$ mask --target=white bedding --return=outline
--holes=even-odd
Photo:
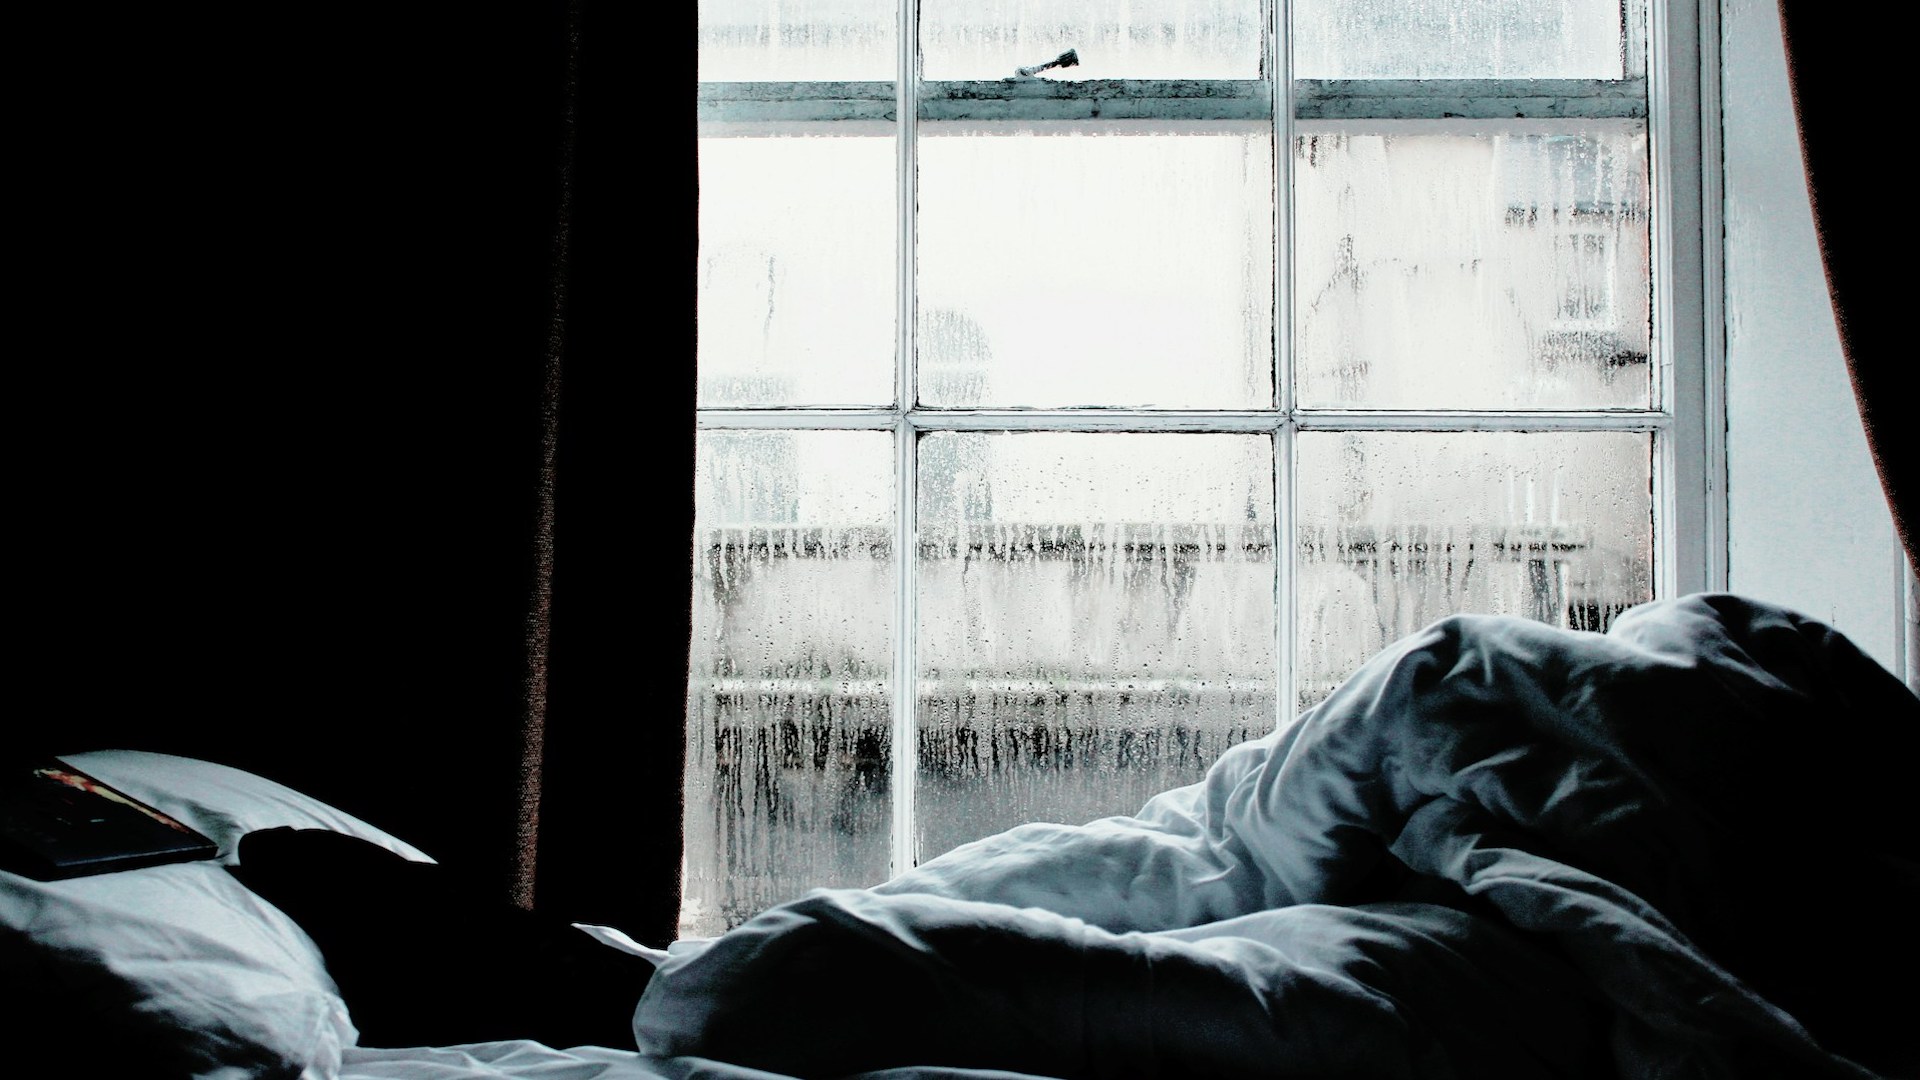
[[[523,1039],[448,1047],[401,1048],[397,1049],[350,1047],[344,1052],[339,1080],[655,1080],[664,1075],[650,1067],[634,1052],[595,1047],[556,1049]]]
[[[642,997],[634,1022],[641,1049],[662,1059],[696,1054],[794,1075],[831,1076],[917,1062],[1012,1069],[1059,1076],[1861,1077],[1920,1073],[1908,1035],[1920,905],[1920,843],[1907,776],[1920,754],[1920,700],[1828,627],[1732,596],[1696,596],[1631,610],[1604,637],[1489,616],[1450,618],[1384,651],[1290,729],[1228,751],[1200,784],[1159,795],[1138,814],[1079,826],[1030,824],[958,849],[873,890],[821,892],[769,911],[716,940],[676,945]]]
[[[768,911],[723,937],[646,950],[610,927],[581,929],[660,964],[633,1014],[639,1052],[510,1041],[396,1049],[362,1048],[311,939],[209,861],[54,884],[0,878],[0,974],[42,997],[57,985],[90,995],[84,1027],[165,1042],[167,1063],[142,1075],[320,1080],[769,1080],[821,1076],[882,1080],[1032,1080],[1037,1077],[1324,1076],[1526,1078],[1920,1077],[1910,984],[1920,960],[1920,840],[1908,777],[1920,758],[1920,700],[1827,626],[1725,594],[1644,605],[1598,636],[1490,616],[1450,618],[1387,649],[1289,729],[1228,751],[1200,783],[1156,796],[1138,814],[1078,825],[1032,824],[962,847],[873,889],[820,891]],[[413,861],[418,850],[298,793],[224,767],[152,754],[75,755],[73,762],[211,834],[229,863],[241,833],[287,825],[350,833]],[[134,1007],[123,1024],[108,1007],[124,992]],[[31,1049],[35,1033],[7,1030],[9,1045]],[[46,1013],[71,1021],[78,998]]]
[[[785,1076],[738,1065],[692,1057],[661,1059],[603,1047],[552,1048],[523,1039],[458,1046],[387,1049],[349,1047],[337,1080],[790,1080]],[[993,1070],[933,1067],[882,1070],[860,1074],[846,1080],[1047,1080],[1030,1074]]]

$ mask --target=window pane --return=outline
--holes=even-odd
[[[1137,809],[1153,793],[1197,780],[1222,749],[1273,728],[1274,613],[1271,440],[1266,436],[1197,434],[939,433],[920,440],[920,717],[917,819],[922,859],[1026,820],[1076,823]]]
[[[919,395],[931,406],[1247,408],[1272,405],[1272,141],[1267,124],[1229,122],[1170,124],[1095,121],[986,127],[928,122],[920,126]]]
[[[893,613],[891,436],[883,432],[701,432],[696,471],[696,536],[685,799],[686,862],[681,934],[710,935],[815,886],[867,886],[884,879],[889,869],[890,710]]]
[[[893,0],[699,0],[698,33],[698,78],[703,81],[746,81],[893,80],[897,66],[897,15]]]
[[[1041,65],[1072,49],[1079,64],[1050,69],[1045,77],[1065,79],[1150,78],[1259,78],[1264,16],[1257,0],[921,0],[920,25],[926,79],[996,79],[1013,77],[1020,68]]]
[[[1292,9],[1292,45],[1297,77],[1317,79],[1354,78],[1572,78],[1617,79],[1622,77],[1622,9],[1618,0],[1376,0],[1295,0]]]
[[[1431,123],[1374,124],[1364,131],[1334,126],[1300,135],[1295,150],[1298,394],[1302,405],[1423,409],[1645,408],[1651,406],[1651,284],[1646,137],[1643,122],[1591,121],[1579,133],[1555,124],[1512,122],[1495,133],[1444,132]]]
[[[1445,615],[1460,612],[1515,614],[1578,629],[1602,630],[1620,610],[1652,598],[1651,436],[1643,433],[1557,433],[1305,432],[1298,437],[1300,574],[1298,586],[1300,694],[1303,705],[1319,700],[1369,656],[1393,641]]]
[[[698,394],[701,407],[888,404],[894,397],[896,243],[895,156],[891,125],[852,122],[782,125],[779,134],[703,136],[699,141]]]

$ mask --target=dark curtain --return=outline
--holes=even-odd
[[[556,492],[551,681],[537,899],[540,906],[574,919],[615,924],[651,944],[665,945],[677,932],[687,666],[691,621],[695,377],[694,356],[697,175],[693,108],[696,5],[648,5],[596,0],[581,4],[575,202]]]
[[[1910,247],[1897,241],[1910,232],[1909,169],[1897,163],[1912,137],[1890,118],[1889,106],[1902,99],[1893,79],[1909,61],[1910,44],[1897,23],[1888,25],[1855,9],[1803,0],[1780,0],[1789,78],[1823,265],[1847,366],[1872,456],[1910,566],[1920,566],[1920,475],[1920,425],[1910,413],[1917,398],[1912,386],[1915,370],[1905,310]]]
[[[230,8],[66,8],[36,47],[11,158],[28,189],[16,206],[23,241],[10,399],[18,692],[7,748],[64,752],[114,746],[196,755],[250,769],[326,799],[475,874],[492,893],[664,942],[677,906],[680,766],[690,567],[693,373],[692,15],[600,0],[399,4],[348,1]]]

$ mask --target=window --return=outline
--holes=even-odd
[[[1132,810],[1154,792],[1197,779],[1224,748],[1290,721],[1387,642],[1453,611],[1505,612],[1596,631],[1627,606],[1712,580],[1703,258],[1700,235],[1699,112],[1692,9],[1633,1],[1204,1],[702,0],[699,408],[694,649],[690,658],[684,934],[711,934],[814,885],[856,886],[1023,820],[1079,821]]]

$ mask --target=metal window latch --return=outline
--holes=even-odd
[[[1050,61],[1034,66],[1016,68],[1016,74],[1021,77],[1033,77],[1044,71],[1058,67],[1068,67],[1077,66],[1080,62],[1075,49],[1069,49]]]

